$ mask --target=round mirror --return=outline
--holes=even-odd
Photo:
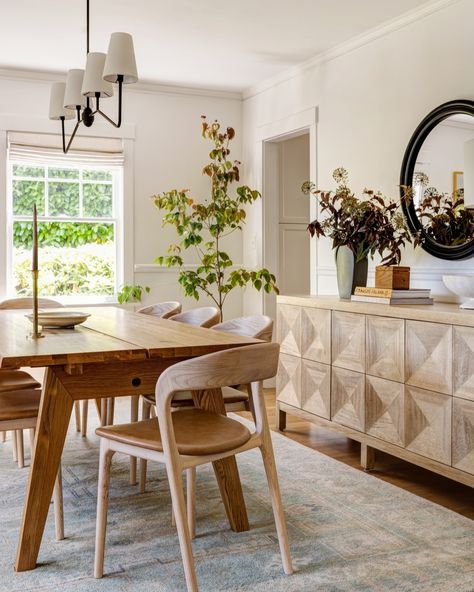
[[[420,236],[422,247],[432,255],[445,259],[462,259],[474,256],[474,101],[458,100],[446,103],[432,111],[420,124],[415,131],[407,147],[402,165],[400,180],[402,205],[410,230]]]

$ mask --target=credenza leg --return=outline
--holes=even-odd
[[[366,444],[361,443],[361,466],[367,471],[373,470],[375,466],[375,456],[376,450]]]
[[[277,402],[277,408],[276,406],[277,414],[277,426],[276,426],[279,431],[282,431],[286,429],[286,412],[280,409]]]

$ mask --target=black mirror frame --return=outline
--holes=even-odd
[[[417,127],[409,142],[403,159],[400,176],[400,186],[407,186],[412,186],[414,170],[419,152],[429,133],[442,121],[448,117],[458,114],[464,114],[471,115],[474,119],[474,101],[461,99],[444,103],[429,113]],[[421,232],[423,238],[421,247],[426,251],[436,257],[447,260],[455,260],[466,259],[474,256],[474,239],[461,245],[453,246],[441,245],[426,234],[420,221],[416,214],[415,206],[411,200],[408,204],[403,198],[404,194],[403,187],[400,188],[402,208],[411,232],[416,233]]]

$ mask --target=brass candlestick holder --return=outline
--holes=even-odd
[[[38,270],[32,270],[33,297],[33,329],[32,338],[36,339],[44,337],[44,336],[39,329],[38,312],[38,278],[39,274]]]

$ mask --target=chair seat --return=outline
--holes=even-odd
[[[23,389],[34,389],[41,388],[41,384],[26,372],[19,370],[0,370],[0,393],[1,393]]]
[[[243,445],[250,439],[251,434],[247,427],[237,421],[222,415],[212,413],[202,410],[193,408],[171,413],[177,446],[179,453],[184,455],[199,456],[216,454],[228,451]],[[100,427],[96,430],[96,434],[111,440],[156,451],[163,451],[160,432],[157,418],[126,424]]]
[[[248,394],[238,389],[231,387],[223,387],[222,392],[225,404],[244,403],[249,400]],[[172,402],[172,407],[192,407],[193,405],[192,396],[190,392],[182,392],[175,395]],[[155,395],[144,395],[143,398],[153,405],[155,404]]]
[[[0,393],[0,421],[11,421],[36,417],[38,413],[41,395],[41,390],[37,389],[24,390],[12,391],[6,393]]]

